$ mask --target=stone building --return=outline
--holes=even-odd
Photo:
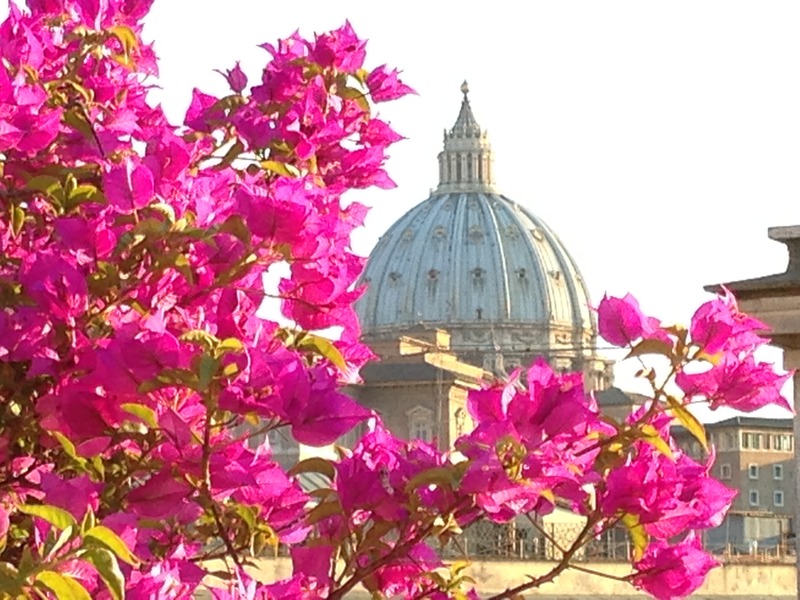
[[[726,519],[721,526],[705,533],[705,542],[710,549],[720,550],[727,547],[733,551],[748,552],[758,547],[775,547],[785,542],[792,529],[793,516],[797,505],[796,474],[794,467],[794,440],[792,419],[771,419],[743,416],[738,416],[705,426],[710,443],[716,448],[716,459],[712,471],[713,476],[739,492]],[[674,431],[676,438],[687,452],[698,460],[704,460],[704,452],[697,441],[684,428],[676,427]]]
[[[397,347],[402,336],[426,340],[434,351],[450,354],[449,364],[500,376],[543,355],[556,370],[583,372],[588,389],[604,390],[612,385],[612,363],[596,354],[597,331],[586,284],[574,260],[555,233],[539,218],[522,205],[501,194],[494,178],[494,158],[487,132],[481,129],[472,112],[466,83],[462,86],[463,100],[454,126],[444,132],[444,147],[439,156],[439,184],[429,197],[408,211],[380,239],[369,257],[362,280],[370,286],[356,306],[366,340],[384,361],[363,370],[364,385],[352,389],[352,394],[365,404],[377,409],[398,433],[414,437],[432,432],[441,440],[450,437],[463,402],[452,386],[458,378],[453,371],[441,370],[418,356],[414,359],[401,357]],[[437,329],[447,332],[446,346],[433,341]]]

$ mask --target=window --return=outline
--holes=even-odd
[[[752,464],[750,464],[748,468],[748,473],[749,479],[754,480],[758,480],[759,476],[759,469],[758,465]]]
[[[759,504],[759,492],[756,490],[750,490],[749,493],[749,502],[750,506],[758,506]]]
[[[419,421],[415,421],[412,427],[411,435],[412,439],[419,439],[426,442],[430,442],[432,439],[432,433],[430,425],[426,423]]]
[[[733,433],[726,433],[724,437],[725,437],[726,445],[728,450],[737,450],[736,437]]]
[[[784,495],[783,491],[777,490],[779,491],[774,491],[773,502],[775,507],[783,507],[784,505]]]
[[[782,480],[783,478],[783,465],[777,464],[773,466],[773,475],[775,480]]]
[[[785,434],[779,435],[773,435],[773,449],[777,451],[791,452],[793,445],[793,439],[791,435]]]
[[[731,468],[730,464],[721,464],[720,471],[720,478],[723,480],[727,480],[731,479]]]
[[[744,449],[750,449],[751,447],[751,434],[747,433],[742,433],[741,436],[741,447]]]
[[[408,419],[409,437],[412,439],[418,439],[427,442],[432,442],[434,438],[434,415],[432,410],[422,406],[417,406],[407,412]]]

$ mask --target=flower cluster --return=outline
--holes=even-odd
[[[630,357],[656,355],[668,360],[671,368],[669,376],[659,381],[654,370],[647,368],[640,373],[651,383],[653,399],[629,417],[621,431],[638,432],[635,442],[626,450],[608,448],[604,453],[617,464],[597,487],[597,503],[605,519],[617,519],[627,527],[636,542],[634,585],[664,599],[685,597],[696,589],[716,562],[703,552],[695,532],[719,526],[736,494],[711,476],[715,450],[708,445],[703,428],[687,407],[698,402],[708,402],[712,409],[724,406],[748,412],[771,404],[791,409],[779,390],[790,374],[777,374],[771,365],[757,360],[753,354],[768,341],[758,334],[767,329],[766,325],[740,312],[732,295],[726,289],[723,294],[705,303],[694,313],[689,330],[676,326],[664,326],[655,318],[645,315],[633,297],[605,297],[598,306],[599,331],[612,344],[630,349]],[[705,464],[699,463],[685,454],[672,440],[670,429],[672,420],[677,421],[709,451]],[[672,383],[684,393],[680,398],[668,392]]]
[[[263,434],[284,426],[302,444],[330,444],[371,414],[340,391],[339,380],[355,372],[372,355],[358,340],[360,334],[352,304],[362,291],[354,287],[364,261],[350,250],[350,233],[363,222],[365,207],[341,201],[345,190],[393,185],[383,168],[387,147],[401,137],[372,113],[371,103],[397,98],[411,91],[388,67],[364,68],[365,46],[349,25],[307,41],[298,35],[264,47],[272,57],[253,87],[238,66],[225,73],[232,94],[219,99],[196,90],[183,127],[174,127],[147,97],[157,71],[154,51],[139,36],[151,0],[30,0],[26,11],[13,5],[0,30],[0,163],[0,397],[0,536],[4,565],[18,573],[8,594],[83,588],[95,596],[104,586],[113,597],[187,597],[201,584],[204,560],[253,552],[278,543],[297,544],[308,536],[308,494],[272,458]],[[281,262],[290,274],[273,290],[294,330],[255,316],[264,295],[262,275]],[[334,324],[344,329],[334,343],[312,333]],[[241,570],[237,585],[248,590],[251,583]]]

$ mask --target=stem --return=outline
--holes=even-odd
[[[523,592],[553,581],[557,576],[567,569],[572,566],[570,562],[572,558],[577,551],[584,543],[584,539],[594,526],[596,522],[595,519],[588,519],[583,529],[577,537],[575,541],[567,551],[563,553],[562,558],[558,564],[548,573],[539,577],[534,577],[529,575],[531,581],[519,585],[513,588],[509,588],[504,592],[490,597],[488,600],[512,599],[518,596]]]
[[[619,581],[624,582],[630,582],[630,576],[618,576],[596,570],[578,565],[572,564],[570,568],[589,574],[599,576],[605,578]]]
[[[433,521],[419,531],[412,538],[401,544],[397,545],[385,555],[371,564],[366,566],[363,570],[358,571],[339,588],[332,591],[327,600],[340,600],[358,584],[365,578],[388,563],[399,555],[401,556],[415,545],[425,539],[433,530],[435,526]],[[456,512],[464,500],[459,500],[450,508],[443,513],[450,514]]]
[[[238,553],[231,540],[227,529],[222,521],[217,504],[211,495],[210,466],[211,447],[210,446],[210,437],[212,426],[212,421],[210,413],[209,402],[206,402],[206,417],[203,435],[203,446],[201,464],[201,468],[203,476],[202,491],[207,500],[217,528],[217,532],[222,539],[227,551],[226,554],[230,556],[239,570],[243,571],[243,566],[240,560]]]

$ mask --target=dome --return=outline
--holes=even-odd
[[[439,156],[440,184],[431,195],[400,218],[380,239],[368,259],[362,281],[369,287],[356,306],[366,340],[387,339],[421,328],[441,328],[450,332],[452,349],[464,360],[495,370],[498,357],[503,357],[505,368],[528,361],[535,355],[545,355],[561,369],[583,369],[587,358],[593,357],[596,334],[587,287],[573,259],[553,231],[530,211],[498,192],[494,181],[492,152],[486,132],[480,129],[471,109],[465,82],[461,110],[454,126],[444,134],[444,150]]]
[[[469,324],[485,327],[502,324],[549,326],[555,324],[570,328],[589,329],[593,327],[587,289],[577,267],[558,238],[542,220],[503,195],[491,193],[462,192],[433,195],[410,210],[385,233],[369,257],[363,280],[369,287],[358,308],[364,331],[405,328],[421,324]]]

